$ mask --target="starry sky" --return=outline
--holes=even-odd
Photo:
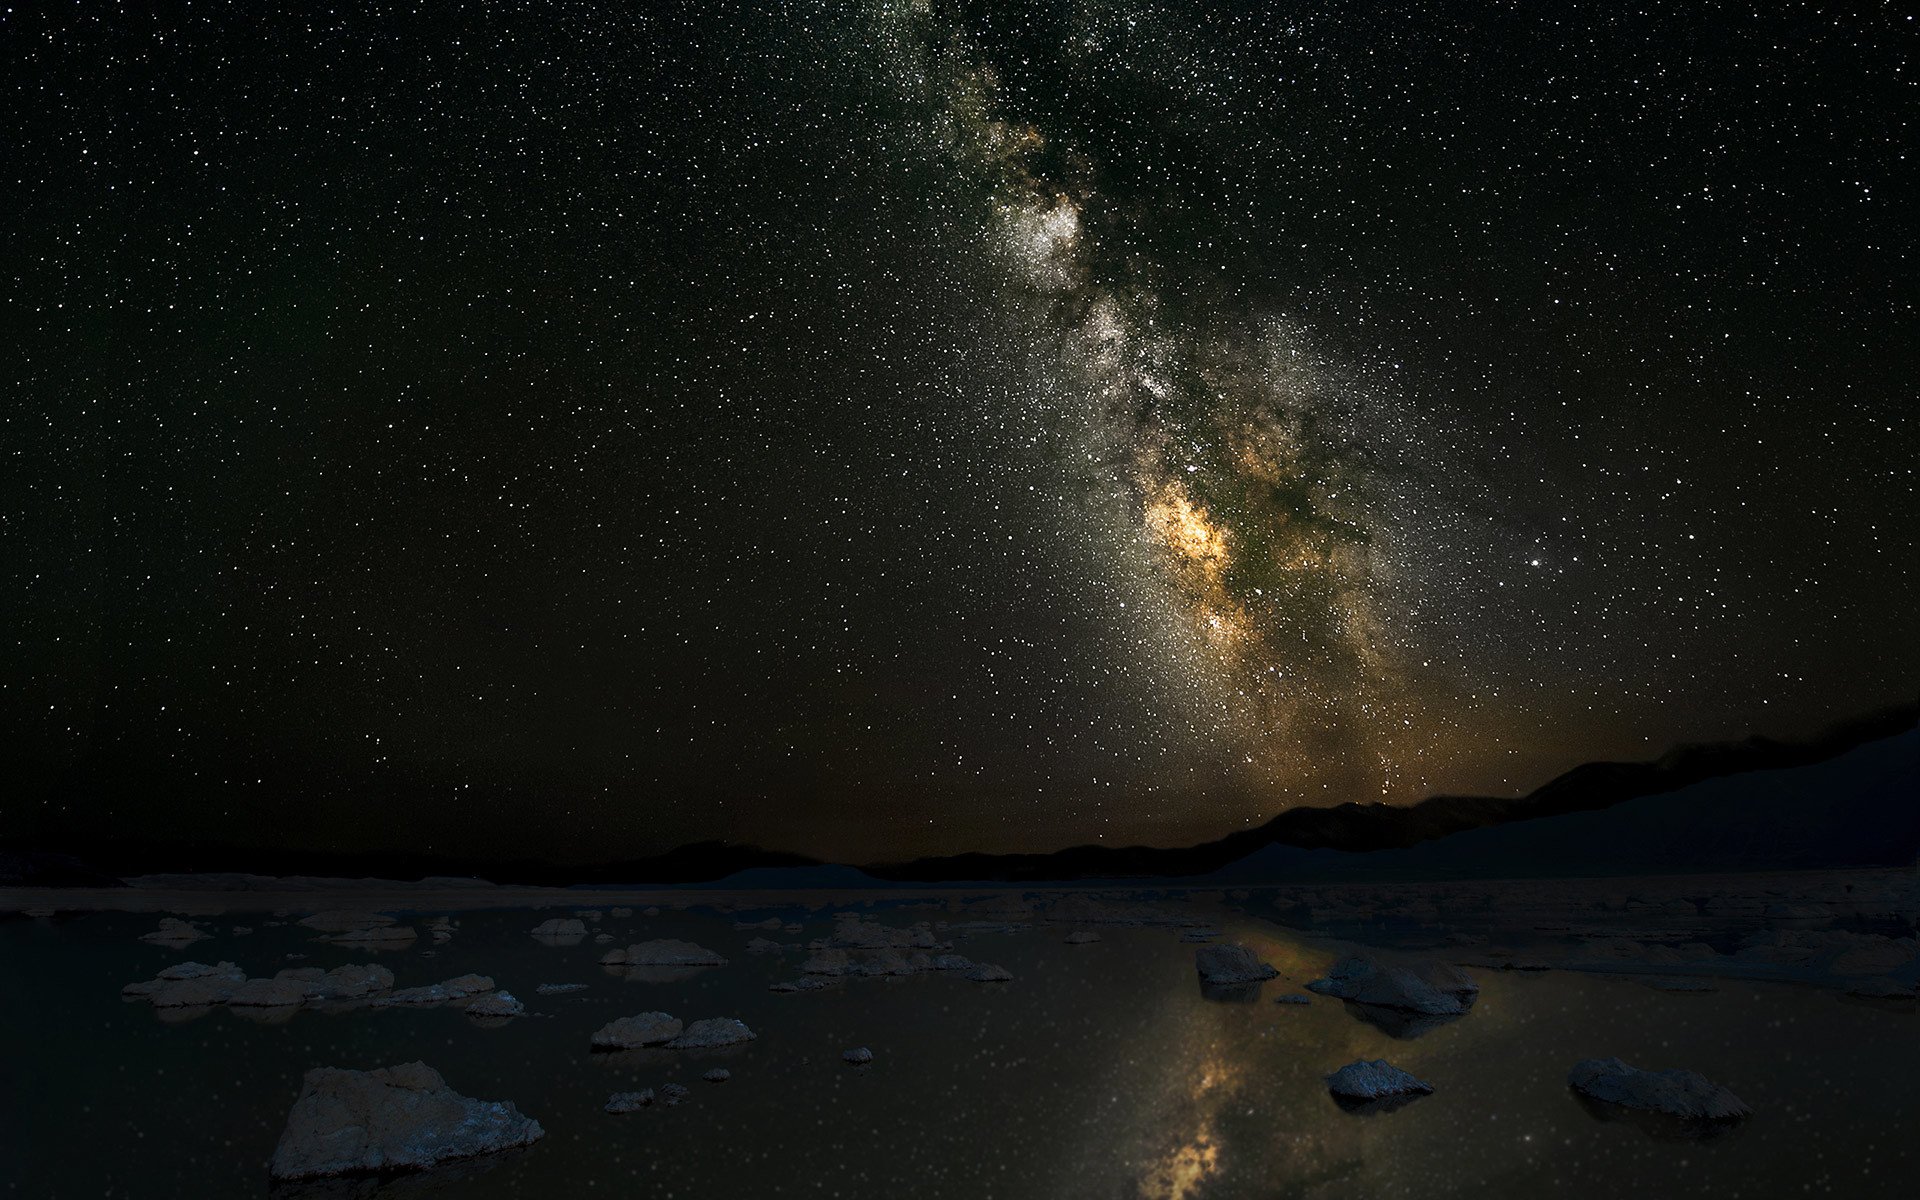
[[[1891,10],[1707,4],[738,3],[344,3],[20,5],[0,15],[7,344],[0,480],[3,824],[16,834],[603,859],[717,837],[846,858],[1209,839],[1299,805],[1525,791],[1585,759],[1651,757],[1677,741],[1788,734],[1913,697],[1919,671],[1914,21]]]

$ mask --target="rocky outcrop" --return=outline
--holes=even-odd
[[[1221,943],[1201,947],[1195,954],[1196,968],[1202,983],[1218,987],[1250,984],[1276,978],[1279,971],[1261,960],[1246,946],[1233,943]]]
[[[619,1018],[603,1026],[592,1035],[591,1041],[593,1048],[607,1050],[621,1050],[668,1044],[681,1035],[684,1025],[679,1019],[662,1012],[648,1012],[629,1017]]]
[[[322,1068],[308,1071],[270,1164],[272,1178],[284,1181],[415,1170],[531,1144],[545,1134],[538,1122],[520,1113],[511,1102],[475,1100],[452,1091],[437,1072],[421,1062],[368,1071]]]
[[[1329,1090],[1336,1099],[1359,1104],[1430,1094],[1434,1090],[1431,1085],[1383,1060],[1358,1060],[1341,1068],[1326,1079]]]
[[[1750,1115],[1751,1109],[1729,1090],[1689,1070],[1650,1071],[1634,1068],[1617,1058],[1584,1060],[1574,1067],[1567,1078],[1570,1088],[1594,1101],[1660,1114],[1686,1121],[1717,1122],[1736,1120]]]
[[[1409,965],[1389,965],[1363,954],[1341,959],[1324,978],[1306,984],[1311,991],[1363,1004],[1432,1016],[1464,1015],[1478,996],[1478,985],[1464,972],[1448,963],[1428,962]]]

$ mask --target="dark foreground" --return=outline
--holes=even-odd
[[[0,895],[0,1028],[10,1078],[0,1097],[0,1176],[18,1196],[706,1196],[1287,1197],[1905,1194],[1920,1163],[1920,1030],[1913,1003],[1912,874],[1860,874],[1434,887],[1253,889],[1244,892],[592,893],[433,889],[202,894],[148,889]],[[271,1184],[268,1169],[309,1068],[387,1068],[422,1060],[462,1096],[510,1101],[545,1134],[523,1148],[386,1178]],[[391,970],[397,990],[480,973],[526,1006],[523,1017],[469,1014],[470,996],[421,1005],[379,1004],[381,993],[274,1005],[155,1005],[121,989],[186,961],[233,964],[245,978],[369,963]],[[1302,990],[1358,942],[1384,948],[1382,961],[1463,963],[1480,990],[1465,1015],[1432,1017],[1368,1008]],[[1581,1099],[1566,1082],[1577,1061],[1616,1057],[1646,1068],[1691,1068],[1736,1093],[1753,1115],[1710,1125],[1667,1121]],[[721,1048],[593,1050],[592,1035],[616,1018],[658,1011],[682,1019],[737,1018],[758,1036]],[[1396,1106],[1341,1105],[1324,1078],[1354,1060],[1385,1059],[1434,1088]],[[1010,982],[927,968],[894,978],[817,974],[819,990],[779,993],[768,987],[845,964],[905,962],[946,952],[1004,968]],[[1194,954],[1210,929],[1279,971],[1263,984],[1203,990]],[[707,968],[601,966],[609,951],[665,937],[695,943],[729,960]],[[301,918],[338,909],[386,913],[400,934],[326,941]],[[211,935],[176,948],[141,941],[168,914]],[[870,940],[877,924],[902,946],[822,954],[807,944]],[[619,1116],[603,1111],[611,1095],[653,1090],[655,1102]],[[533,936],[541,921],[578,917],[585,935]],[[541,983],[587,987],[543,995]]]

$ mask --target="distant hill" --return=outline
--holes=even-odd
[[[195,845],[104,842],[91,847],[12,846],[0,851],[0,886],[118,886],[121,878],[161,873],[421,880],[433,876],[480,877],[500,884],[706,885],[774,890],[942,882],[1026,882],[1152,878],[1255,880],[1387,872],[1429,875],[1593,873],[1905,865],[1920,852],[1920,706],[1906,705],[1843,723],[1804,743],[1756,737],[1733,743],[1680,746],[1651,762],[1582,764],[1522,798],[1438,796],[1409,807],[1375,804],[1291,809],[1258,828],[1185,848],[1081,846],[1045,854],[967,854],[857,867],[737,843],[701,842],[656,855],[587,866],[378,852],[358,854]]]
[[[1774,795],[1774,785],[1751,778],[1757,772],[1784,772],[1835,759],[1870,743],[1887,743],[1893,760],[1913,764],[1912,738],[1920,706],[1907,705],[1843,723],[1804,743],[1756,737],[1733,743],[1680,746],[1650,762],[1583,764],[1519,798],[1440,796],[1404,808],[1380,804],[1291,809],[1257,828],[1187,848],[1080,846],[1049,854],[1011,855],[968,854],[865,867],[874,876],[897,881],[1008,880],[1207,876],[1273,847],[1272,867],[1300,860],[1284,851],[1335,851],[1386,863],[1392,852],[1479,830],[1536,823],[1544,819],[1605,810],[1642,798],[1662,797],[1710,780],[1740,778],[1749,781],[1713,796]],[[1824,854],[1819,865],[1882,865],[1911,861],[1920,847],[1920,803],[1893,790],[1846,806],[1857,832],[1828,831],[1802,847],[1801,858]],[[1698,834],[1682,835],[1683,821],[1667,833],[1663,815],[1688,803],[1652,801],[1630,814],[1648,845],[1632,847],[1648,858],[1652,847],[1669,845],[1675,863],[1693,856],[1729,862],[1739,857],[1723,849],[1710,856],[1698,855]],[[1761,822],[1730,799],[1715,810],[1731,824],[1752,826],[1742,837],[1748,858],[1756,862],[1784,857],[1759,843],[1769,836],[1796,842],[1802,824],[1784,810]],[[1827,810],[1825,799],[1802,795],[1808,819]],[[1834,788],[1873,788],[1869,780],[1850,777],[1829,781]],[[1517,857],[1505,869],[1526,867]],[[1487,840],[1488,854],[1503,839]],[[1712,842],[1723,847],[1730,832]]]

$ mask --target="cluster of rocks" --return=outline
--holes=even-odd
[[[731,1018],[706,1018],[684,1025],[680,1019],[663,1012],[649,1012],[608,1022],[591,1035],[591,1045],[595,1050],[611,1051],[658,1047],[670,1049],[709,1049],[730,1046],[755,1040],[757,1035],[741,1021]]]
[[[291,1008],[318,1001],[360,999],[391,989],[394,979],[389,969],[373,964],[350,964],[327,971],[309,967],[285,968],[271,978],[251,978],[233,962],[224,961],[211,965],[190,961],[163,969],[154,979],[126,985],[122,990],[123,997],[147,999],[157,1009],[201,1008],[222,1005],[243,1008]]]

